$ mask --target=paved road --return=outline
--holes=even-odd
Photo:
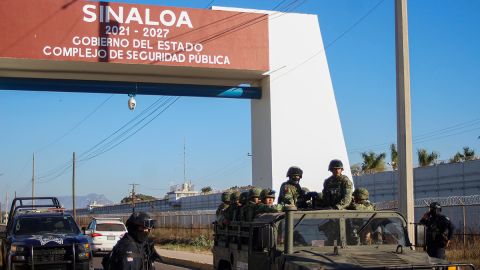
[[[191,268],[185,268],[171,265],[165,264],[155,263],[155,267],[156,269],[169,270],[186,270]],[[97,270],[102,270],[103,268],[101,264],[101,261],[102,257],[94,257],[93,259],[94,265],[94,269]]]

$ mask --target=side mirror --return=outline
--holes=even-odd
[[[421,224],[416,224],[415,227],[415,247],[425,247],[426,245],[426,226]]]

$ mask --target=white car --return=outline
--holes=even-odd
[[[91,249],[94,254],[101,253],[110,252],[116,244],[123,236],[127,231],[126,227],[123,222],[119,219],[113,218],[93,218],[85,230],[85,234],[90,238]]]

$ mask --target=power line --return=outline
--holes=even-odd
[[[480,124],[480,117],[475,119],[453,125],[445,128],[430,131],[420,135],[413,137],[413,143],[416,144],[432,140],[435,140],[466,133],[480,129],[480,127],[475,128],[466,130],[452,134],[451,132],[471,127]],[[384,143],[378,144],[362,147],[352,148],[347,152],[352,153],[358,152],[359,153],[366,149],[377,149],[388,145],[393,142],[386,142]],[[451,134],[446,134],[446,132]],[[442,134],[446,135],[440,136]]]
[[[36,151],[34,152],[38,153],[44,150],[64,138],[68,135],[74,130],[82,124],[88,119],[96,112],[108,101],[113,97],[113,94],[108,97],[92,111],[88,114],[81,120],[70,129],[62,135],[50,143],[42,147]]]
[[[112,146],[92,156],[88,157],[85,158],[79,161],[80,162],[86,161],[96,157],[109,151],[113,149],[131,137],[137,133],[145,127],[159,116],[164,112],[177,101],[181,98],[180,97],[176,97],[175,99],[156,115],[151,119],[131,134],[119,142]]]
[[[123,129],[142,116],[152,109],[155,106],[163,99],[166,97],[161,96],[163,97],[158,98],[157,100],[144,110],[141,113],[130,120],[114,132],[95,145],[90,148],[86,151],[82,153],[79,157],[81,157],[87,154],[92,151],[97,147],[119,132]]]
[[[238,158],[217,170],[204,176],[199,178],[199,179],[203,179],[212,177],[213,176],[221,173],[225,171],[228,171],[232,167],[237,165],[237,163],[242,162],[245,160],[245,156],[241,156],[243,157]]]
[[[157,106],[154,110],[149,113],[144,117],[138,121],[136,121],[133,125],[129,127],[110,141],[100,146],[103,143],[116,134],[131,123],[133,122],[131,121],[130,121],[105,139],[103,140],[95,146],[94,147],[98,147],[96,150],[90,149],[86,152],[82,153],[81,157],[87,156],[87,153],[92,152],[88,154],[88,156],[96,155],[95,154],[104,150],[104,149],[109,147],[124,136],[126,134],[127,134],[134,128],[158,110],[164,106],[168,102],[170,98],[169,98],[161,104]],[[139,116],[137,116],[134,120],[138,120]],[[157,105],[157,102],[153,103]]]
[[[210,8],[212,6],[215,1],[216,0],[211,0],[206,6],[206,8]]]
[[[326,51],[326,50],[349,32],[358,25],[374,11],[380,4],[384,2],[384,0],[380,0],[380,1],[355,22],[348,28],[343,32],[336,38],[331,42],[315,53],[298,64],[289,69],[284,73],[278,76],[274,79],[273,78],[272,82],[275,81],[289,73],[295,70],[301,66],[305,64],[320,54]]]
[[[78,160],[78,163],[87,161],[107,152],[113,149],[119,145],[126,140],[134,135],[155,119],[178,100],[181,97],[177,97],[174,101],[169,104],[164,103],[153,110],[152,112],[128,129],[127,130],[128,132],[132,131],[135,126],[142,122],[149,116],[163,107],[167,106],[145,124],[136,130],[128,136],[119,142],[111,146],[113,143],[121,137],[118,136],[111,141],[105,145],[99,146],[104,142],[111,137],[127,126],[143,114],[144,114],[160,101],[164,97],[161,97],[138,116],[128,122],[119,129],[106,138],[96,145],[80,155],[81,156],[85,156],[87,153],[92,152],[88,156]],[[66,172],[72,167],[70,160],[66,164],[61,166],[57,169],[53,171],[48,175],[36,178],[39,179],[44,179],[43,181],[39,181],[39,183],[47,183],[52,181],[63,175]],[[171,97],[169,101],[175,98]],[[100,148],[95,150],[98,146]],[[79,163],[78,167],[82,165]],[[121,134],[126,134],[125,132]]]
[[[272,8],[272,10],[276,10],[278,8],[288,0],[283,0],[279,2],[276,6]]]
[[[292,11],[304,4],[308,0],[293,0],[285,6],[282,11],[277,11],[269,15],[265,14],[265,16],[257,17],[254,18],[230,27],[205,36],[201,38],[191,41],[195,43],[200,43],[204,44],[220,38],[224,36],[254,25],[263,21],[267,20],[271,21],[285,15],[288,12]],[[167,40],[172,40],[181,36],[187,35],[200,30],[203,30],[211,26],[219,27],[221,23],[225,24],[227,20],[232,19],[235,17],[239,18],[251,15],[250,13],[237,13],[229,17],[224,18],[212,23],[205,25],[184,33],[168,38]],[[160,61],[151,61],[150,64],[156,63]],[[178,51],[174,54],[182,52]],[[293,4],[298,3],[297,6]]]
[[[354,28],[358,25],[366,18],[377,8],[384,2],[384,0],[380,0],[379,2],[368,11],[353,24],[343,32],[336,38],[328,44],[325,46],[325,50],[331,46],[348,33]]]
[[[229,34],[233,33],[261,22],[267,20],[271,21],[285,15],[288,12],[292,11],[304,4],[308,0],[299,1],[301,0],[292,0],[289,4],[285,6],[285,10],[273,12],[270,16],[267,15],[259,17],[256,17],[247,21],[240,23],[227,29],[222,30],[209,36],[197,41],[195,41],[204,44],[211,41],[215,40]],[[292,5],[296,3],[299,3],[293,7]],[[243,14],[248,15],[248,12]]]

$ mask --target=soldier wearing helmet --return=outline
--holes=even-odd
[[[357,188],[353,193],[353,199],[351,203],[346,209],[351,210],[359,210],[370,211],[374,211],[375,209],[374,205],[370,203],[369,198],[369,193],[367,189],[365,188]]]
[[[280,189],[280,193],[278,199],[278,204],[283,205],[292,205],[297,206],[298,198],[303,195],[303,192],[299,183],[299,182],[303,175],[303,171],[297,166],[291,166],[288,170],[286,175],[289,179],[281,185]]]
[[[219,205],[216,211],[216,217],[217,223],[222,224],[225,217],[225,212],[228,208],[230,204],[230,200],[231,192],[230,190],[223,192],[221,196],[222,203]]]
[[[243,216],[242,220],[245,221],[251,221],[254,219],[256,210],[258,205],[260,202],[259,196],[260,198],[261,189],[259,188],[254,187],[249,190],[249,193],[247,205],[243,209]]]
[[[274,205],[275,197],[275,195],[276,191],[269,188],[265,189],[263,189],[260,194],[261,203],[258,206],[256,210],[255,216],[264,213],[280,212],[283,208],[279,205]]]
[[[329,207],[335,209],[344,209],[351,203],[352,197],[352,183],[348,177],[342,174],[343,170],[343,164],[339,159],[335,159],[330,162],[328,169],[333,175],[324,181],[324,187],[322,193],[324,207]]]
[[[240,201],[240,191],[236,190],[232,192],[230,196],[230,203],[229,207],[225,210],[225,216],[224,223],[227,224],[235,220],[235,215],[241,206]]]
[[[136,212],[130,216],[126,223],[128,233],[123,236],[114,247],[111,253],[106,255],[102,261],[105,270],[147,270],[154,269],[153,264],[154,261],[161,261],[160,257],[153,247],[153,242],[148,242],[148,236],[150,232],[154,227],[154,222],[149,215],[143,212]]]
[[[441,205],[437,202],[432,202],[429,206],[429,211],[424,214],[419,223],[426,226],[426,249],[429,256],[438,258],[445,259],[445,249],[448,247],[453,233],[454,227],[449,218],[441,214]]]
[[[237,208],[237,210],[235,213],[234,220],[237,221],[241,221],[243,217],[243,213],[248,201],[249,191],[244,191],[240,193],[239,203],[241,206]]]

